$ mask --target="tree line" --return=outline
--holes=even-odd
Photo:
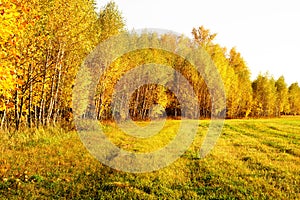
[[[95,2],[90,0],[0,0],[0,120],[1,129],[18,129],[22,127],[40,127],[71,122],[73,118],[72,112],[73,108],[72,93],[78,71],[86,57],[100,43],[114,35],[128,32],[125,28],[125,22],[115,3],[111,1],[97,13],[95,7]],[[219,72],[224,84],[226,96],[226,109],[218,112],[226,112],[227,118],[262,117],[276,117],[289,114],[295,115],[300,113],[300,88],[297,82],[287,87],[283,76],[276,80],[268,74],[261,74],[252,82],[250,78],[250,71],[245,61],[239,52],[234,48],[229,51],[213,40],[217,35],[202,27],[192,29],[193,39],[171,34],[159,35],[155,33],[130,34],[131,40],[160,45],[176,49],[181,46],[189,46],[189,49],[181,49],[181,51],[190,51],[191,58],[199,51],[200,47],[206,51],[213,61]],[[170,66],[178,71],[191,82],[198,99],[200,116],[207,119],[211,114],[211,99],[207,85],[201,76],[195,72],[186,60],[163,51],[154,49],[150,49],[142,51],[129,53],[115,60],[99,80],[94,99],[97,119],[110,120],[114,117],[123,117],[123,112],[114,113],[116,109],[110,104],[115,85],[128,70],[136,66],[145,66],[150,62]],[[182,79],[174,72],[167,81],[173,84],[168,89],[156,84],[146,84],[140,87],[127,99],[120,99],[124,102],[129,102],[129,113],[132,118],[138,120],[145,120],[149,119],[153,105],[160,104],[153,113],[158,116],[164,113],[169,117],[179,118],[184,110],[173,91],[185,90],[181,87]],[[186,98],[190,98],[189,91],[181,91]],[[147,76],[136,76],[140,79],[146,79]]]
[[[261,74],[252,82],[250,78],[250,71],[245,61],[239,52],[234,48],[228,50],[213,41],[217,34],[210,33],[210,31],[202,26],[201,27],[192,29],[193,39],[188,38],[170,33],[161,35],[154,33],[131,34],[126,40],[134,41],[134,45],[149,44],[155,48],[136,52],[130,53],[116,60],[101,78],[97,88],[95,101],[96,105],[97,118],[106,120],[115,117],[126,117],[126,110],[122,110],[112,106],[112,93],[116,92],[114,87],[123,75],[131,69],[138,66],[143,66],[136,73],[131,80],[127,80],[127,84],[117,90],[122,91],[129,87],[136,82],[147,82],[150,76],[145,75],[141,72],[147,70],[149,74],[154,74],[158,80],[163,72],[157,72],[155,68],[151,69],[147,68],[147,63],[155,63],[165,66],[170,66],[184,76],[180,78],[178,74],[169,72],[168,77],[165,81],[167,89],[158,84],[146,84],[136,89],[132,96],[128,97],[124,94],[116,96],[122,96],[118,105],[129,102],[129,113],[131,118],[138,120],[148,120],[151,116],[151,111],[154,105],[163,105],[153,113],[156,115],[160,115],[164,114],[172,118],[177,118],[181,116],[184,109],[180,104],[175,94],[179,89],[181,95],[187,99],[192,98],[188,89],[182,86],[182,78],[186,78],[192,85],[198,99],[199,108],[198,112],[201,118],[209,118],[212,114],[212,104],[211,97],[207,81],[215,81],[214,75],[209,68],[203,70],[209,74],[211,80],[205,80],[197,71],[193,71],[187,59],[175,56],[158,48],[164,47],[173,48],[174,52],[178,51],[185,52],[185,55],[189,55],[189,59],[196,60],[201,54],[201,50],[204,49],[212,60],[218,71],[222,79],[224,86],[226,98],[226,109],[217,112],[226,112],[226,118],[265,117],[279,117],[282,115],[295,115],[300,114],[299,104],[300,106],[300,88],[297,82],[288,87],[283,76],[276,80],[267,73]],[[201,65],[206,63],[197,63]]]

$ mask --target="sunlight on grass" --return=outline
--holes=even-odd
[[[180,124],[180,122],[168,120],[164,125],[164,126],[161,130],[151,137],[147,138],[139,138],[133,137],[129,135],[125,132],[116,127],[117,128],[108,128],[106,127],[103,129],[108,138],[117,146],[127,151],[143,153],[155,151],[162,148],[167,145],[170,141],[172,141],[177,134]],[[130,132],[134,131],[135,129],[139,129],[140,126],[145,127],[146,127],[147,122],[137,122],[135,123],[139,126],[130,128]],[[155,127],[155,123],[159,123],[157,122],[153,122]]]
[[[167,167],[151,173],[134,174],[117,171],[103,165],[90,155],[81,142],[76,132],[65,133],[62,129],[28,130],[13,134],[1,132],[0,165],[0,199],[17,199],[22,198],[26,199],[47,198],[55,199],[62,198],[69,199],[73,198],[80,199],[218,199],[299,199],[300,190],[299,186],[300,182],[300,132],[298,132],[300,125],[300,117],[289,118],[254,120],[232,120],[226,121],[222,134],[212,152],[205,159],[200,159],[197,155],[209,125],[209,121],[201,121],[197,135],[192,145],[183,156]],[[149,152],[168,144],[174,137],[179,126],[179,121],[167,121],[164,128],[157,134],[147,139],[135,138],[122,132],[113,124],[102,125],[106,134],[116,145],[129,151],[140,152]],[[139,122],[143,126],[143,122]]]

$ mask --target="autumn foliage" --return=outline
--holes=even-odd
[[[126,31],[124,21],[115,3],[111,2],[98,13],[95,10],[95,2],[88,0],[28,0],[0,0],[0,118],[1,128],[18,129],[22,126],[27,127],[35,127],[53,125],[72,121],[72,92],[76,75],[86,56],[101,42],[112,36]],[[202,27],[192,29],[194,39],[180,38],[170,34],[160,36],[150,33],[135,35],[137,40],[144,40],[148,42],[166,43],[174,48],[182,42],[191,45],[195,50],[199,45],[203,47],[211,57],[219,71],[226,89],[227,105],[226,114],[228,118],[259,117],[268,117],[279,116],[283,114],[300,114],[300,86],[295,82],[289,88],[282,77],[276,80],[267,74],[258,76],[252,83],[250,79],[250,71],[244,59],[238,51],[234,48],[229,51],[213,41],[217,35]],[[180,113],[180,106],[173,95],[167,90],[158,86],[146,85],[136,91],[131,101],[131,110],[133,119],[144,120],[148,118],[148,111],[152,104],[161,103],[166,108],[170,117],[177,117]],[[105,84],[108,90],[113,90],[113,83],[108,81],[116,80],[123,74],[124,68],[140,64],[139,59],[147,59],[147,54],[138,58],[129,56],[118,60],[113,64],[117,71],[109,72],[100,80],[95,99],[97,114],[97,119],[110,119],[112,113],[110,105],[110,97],[105,96],[102,89]],[[200,115],[206,118],[210,117],[211,102],[207,88],[199,78],[198,90],[199,94]],[[178,68],[183,67],[184,62],[171,63],[163,60],[165,55],[154,52],[152,59]],[[177,77],[173,77],[175,82]]]

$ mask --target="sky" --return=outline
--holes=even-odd
[[[174,31],[192,38],[191,32],[194,27],[197,28],[203,25],[207,29],[214,33],[218,34],[215,41],[228,49],[235,47],[239,51],[246,62],[252,74],[252,81],[261,73],[263,74],[267,72],[276,79],[283,75],[288,85],[296,82],[300,83],[300,8],[298,0],[230,0],[125,0],[115,0],[126,22],[127,29],[131,30],[156,28]],[[99,9],[111,0],[97,0],[97,5]]]

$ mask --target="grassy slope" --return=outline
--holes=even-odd
[[[197,159],[197,151],[208,126],[208,121],[201,121],[198,134],[193,144],[186,154],[168,167],[156,172],[141,174],[132,174],[119,172],[102,165],[90,155],[83,145],[75,132],[64,133],[60,130],[52,129],[45,131],[29,131],[13,135],[1,133],[0,162],[0,199],[34,199],[38,198],[65,199],[75,198],[80,199],[162,199],[197,199],[268,199],[300,199],[300,117],[255,120],[234,120],[226,121],[222,135],[213,151],[204,159]],[[172,138],[178,126],[178,121],[169,121],[165,130],[154,139],[137,141],[119,132],[113,126],[107,126],[108,134],[118,145],[133,151],[140,150],[145,152],[153,150],[153,146],[162,146]],[[113,134],[119,135],[114,139]]]

